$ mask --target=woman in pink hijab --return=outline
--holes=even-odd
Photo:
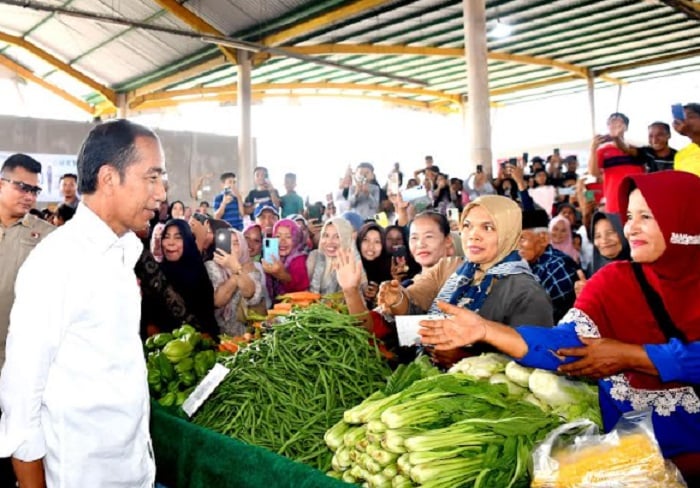
[[[556,249],[570,256],[576,263],[580,263],[580,255],[573,245],[573,236],[570,221],[564,217],[560,216],[556,216],[549,222],[549,230],[551,238],[551,245]]]

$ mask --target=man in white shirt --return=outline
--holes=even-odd
[[[74,218],[42,241],[21,267],[16,284],[16,299],[11,313],[5,365],[0,376],[0,456],[10,456],[21,487],[152,487],[156,473],[149,435],[149,402],[145,363],[139,336],[140,292],[133,269],[143,247],[133,231],[145,228],[165,198],[163,150],[156,135],[145,127],[123,120],[114,120],[92,128],[78,155],[79,189],[84,198]],[[42,297],[42,305],[37,307],[36,296]]]

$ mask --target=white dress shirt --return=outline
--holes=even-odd
[[[140,241],[131,231],[120,238],[93,212],[83,203],[71,221],[51,234],[38,245],[20,269],[15,287],[16,299],[11,312],[6,361],[0,377],[0,457],[13,456],[25,462],[44,458],[47,486],[65,488],[150,487],[154,484],[155,468],[149,434],[149,400],[145,362],[139,334],[140,292],[133,269],[142,249]]]

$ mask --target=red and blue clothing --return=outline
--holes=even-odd
[[[620,207],[618,203],[618,189],[622,181],[626,176],[643,173],[645,172],[645,163],[644,159],[629,155],[621,150],[612,143],[607,143],[597,149],[596,154],[599,168],[602,170],[604,178],[603,185],[603,192],[605,199],[605,207],[607,212],[616,213],[620,213]]]

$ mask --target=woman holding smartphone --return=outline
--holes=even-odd
[[[269,294],[273,301],[279,296],[289,292],[304,291],[309,290],[310,282],[306,264],[307,256],[304,252],[303,234],[297,223],[290,219],[286,218],[278,221],[273,228],[273,240],[265,239],[263,243],[263,254],[262,265],[267,277],[267,286]],[[276,244],[278,256],[265,253]]]
[[[246,240],[242,232],[236,230],[228,226],[216,230],[216,247],[211,260],[204,263],[214,290],[214,314],[221,333],[233,336],[238,336],[244,334],[246,330],[245,317],[248,304],[254,305],[260,302],[263,295],[262,291],[263,285],[261,273],[256,269],[250,257]],[[229,239],[219,239],[221,233],[228,233]]]

